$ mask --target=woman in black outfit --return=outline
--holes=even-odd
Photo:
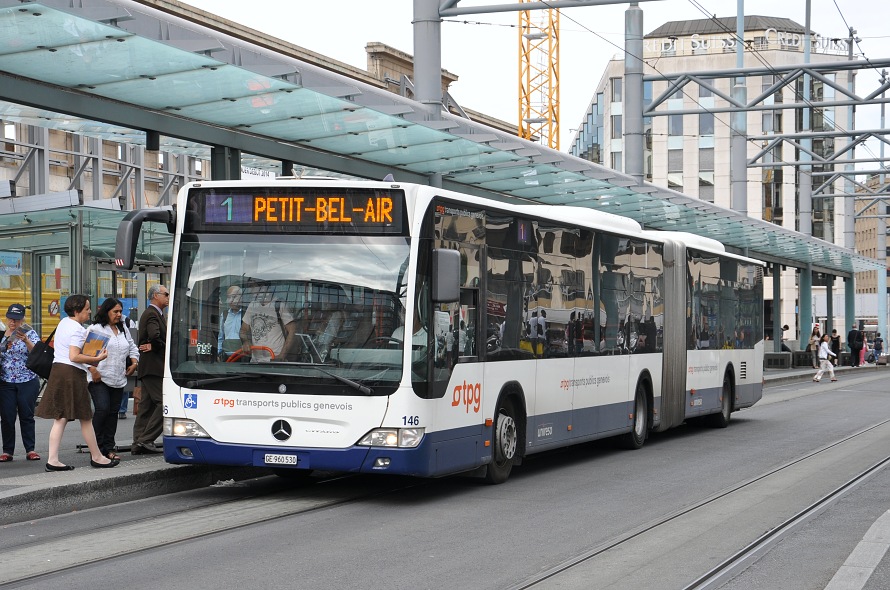
[[[841,343],[840,340],[840,335],[838,334],[836,329],[833,329],[830,338],[830,347],[835,356],[832,360],[835,365],[839,365]]]

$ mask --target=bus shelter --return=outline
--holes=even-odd
[[[0,313],[4,314],[9,305],[21,302],[27,309],[25,321],[32,325],[42,338],[46,338],[64,316],[64,301],[70,294],[81,293],[89,296],[93,310],[108,296],[122,299],[125,314],[135,319],[146,304],[145,293],[152,284],[168,282],[172,252],[173,238],[164,225],[146,223],[137,248],[138,266],[131,272],[122,272],[114,266],[114,250],[117,227],[126,212],[105,207],[73,205],[42,210],[0,213],[0,227],[4,228],[0,236]],[[4,210],[16,209],[8,205]]]

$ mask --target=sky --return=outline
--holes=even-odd
[[[367,69],[365,44],[378,41],[413,55],[413,0],[184,0],[186,3],[356,67]],[[460,77],[449,89],[459,105],[515,124],[519,117],[519,69],[518,12],[498,12],[444,18],[442,25],[442,67]],[[624,15],[628,4],[561,9],[560,26],[560,150],[567,151],[610,58],[623,59]],[[807,2],[811,4],[811,30],[825,37],[847,38],[851,26],[861,40],[853,52],[868,59],[890,58],[890,3],[883,0],[744,0],[745,14],[789,18],[804,26]],[[669,21],[735,16],[738,0],[641,0],[644,35]],[[860,71],[857,77],[857,93],[861,96],[877,88],[880,73],[873,69]],[[487,6],[511,4],[519,0],[462,0],[457,7]],[[861,109],[857,114],[858,120],[879,120],[878,115]],[[753,57],[747,57],[745,66],[760,65]],[[857,123],[857,129],[878,127],[871,123],[866,127]]]

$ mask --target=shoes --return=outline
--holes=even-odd
[[[813,378],[813,382],[820,382],[820,379]]]
[[[159,454],[163,452],[161,449],[159,449],[152,444],[133,443],[131,447],[131,454],[135,455],[146,454]]]
[[[117,466],[121,462],[118,460],[112,460],[106,464],[98,463],[91,459],[89,464],[94,468],[112,468]]]
[[[832,382],[836,382],[838,380],[836,379],[831,379]]]
[[[26,454],[26,459],[30,461],[34,461],[39,460],[41,459],[40,455],[36,452],[35,451],[31,451]]]
[[[49,472],[53,472],[70,471],[75,469],[74,466],[67,465],[57,466],[46,463],[45,467],[45,471]]]
[[[120,412],[118,417],[119,417],[120,420],[124,420],[127,419],[127,415],[126,412]]]
[[[0,462],[9,462],[13,461],[13,457],[11,454],[7,453],[4,453],[0,454]]]
[[[109,459],[113,461],[119,461],[122,459],[121,458],[118,454],[113,451],[110,451],[104,455]]]

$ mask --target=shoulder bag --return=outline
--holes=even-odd
[[[42,340],[37,342],[29,353],[25,363],[27,368],[42,378],[48,379],[52,368],[54,353],[54,348],[48,344],[52,339],[57,329],[54,329],[48,338],[44,341]]]

